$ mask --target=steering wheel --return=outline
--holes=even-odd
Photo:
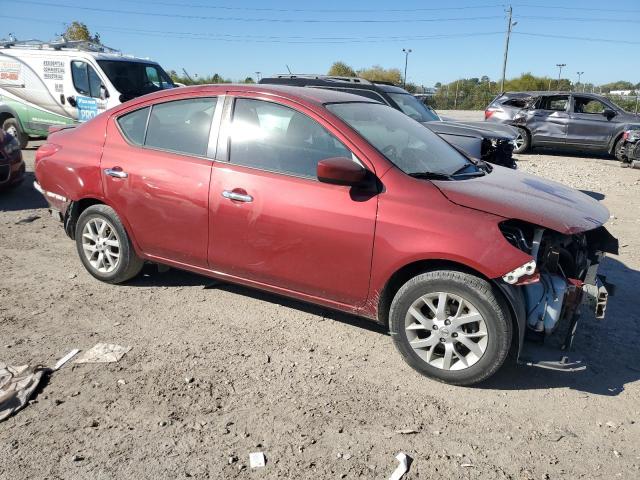
[[[398,154],[396,147],[393,145],[388,145],[383,148],[381,152],[386,156],[389,158],[397,158]]]

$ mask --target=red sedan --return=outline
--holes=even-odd
[[[126,103],[84,124],[55,132],[37,152],[35,170],[38,186],[62,221],[86,269],[97,279],[111,283],[125,282],[138,274],[146,260],[281,294],[370,318],[388,327],[403,358],[420,373],[454,384],[473,384],[497,372],[512,347],[520,354],[525,336],[551,336],[559,323],[574,321],[578,304],[585,298],[599,298],[601,312],[607,295],[596,274],[603,250],[615,252],[616,242],[602,226],[609,217],[608,210],[589,197],[565,186],[525,174],[472,161],[411,118],[383,104],[346,93],[298,87],[217,85],[161,91]]]

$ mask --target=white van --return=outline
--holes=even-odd
[[[88,120],[105,110],[136,97],[159,90],[176,87],[167,74],[157,62],[123,55],[107,47],[86,42],[68,42],[48,43],[32,41],[28,42],[9,41],[0,43],[0,126],[18,139],[23,149],[30,137],[45,137],[50,126],[65,125]]]

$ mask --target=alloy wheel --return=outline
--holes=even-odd
[[[461,296],[446,292],[434,292],[422,296],[412,303],[405,316],[405,328],[408,341],[415,353],[431,366],[445,370],[460,370],[468,368],[478,362],[487,349],[488,337],[486,322],[475,306]]]
[[[82,246],[85,257],[93,268],[101,273],[109,273],[116,269],[120,260],[120,241],[113,225],[103,218],[91,218],[85,225],[82,232]]]

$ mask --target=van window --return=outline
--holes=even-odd
[[[71,61],[71,68],[73,84],[75,89],[79,94],[96,98],[100,98],[100,88],[102,85],[102,81],[95,71],[92,66],[82,61]]]
[[[145,142],[145,146],[182,153],[200,156],[206,155],[213,114],[216,106],[217,98],[194,98],[190,99],[173,101],[154,105],[149,118]]]
[[[133,98],[160,90],[174,88],[175,86],[165,71],[159,65],[130,60],[98,60],[98,65],[100,66],[107,77],[120,94],[124,95],[123,100]]]
[[[150,106],[142,109],[129,113],[118,118],[118,123],[126,138],[131,142],[139,146],[143,145],[147,120],[150,109]]]

